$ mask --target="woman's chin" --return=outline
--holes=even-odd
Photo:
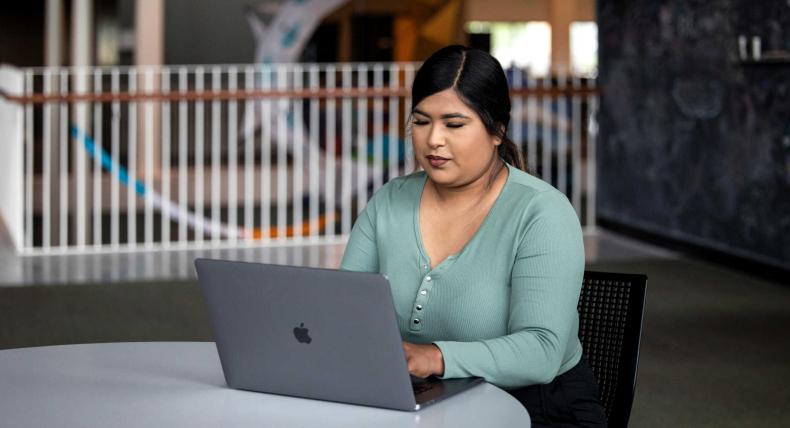
[[[428,176],[431,181],[438,185],[446,186],[450,186],[457,181],[456,175],[448,171],[435,169],[429,167],[425,169]]]

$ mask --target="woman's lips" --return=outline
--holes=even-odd
[[[426,158],[430,161],[429,162],[432,167],[440,167],[449,161],[449,159],[438,157],[433,156],[429,156]]]

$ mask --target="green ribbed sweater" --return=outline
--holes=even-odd
[[[388,276],[403,340],[415,343],[435,343],[442,351],[445,367],[444,378],[479,376],[498,386],[508,388],[548,382],[576,365],[581,357],[582,351],[578,336],[578,317],[577,308],[584,268],[584,249],[578,217],[565,196],[546,182],[508,165],[509,174],[503,189],[478,230],[461,251],[449,257],[433,270],[423,246],[419,228],[419,203],[427,176],[424,171],[393,179],[376,192],[355,222],[340,266],[343,270],[381,273]]]

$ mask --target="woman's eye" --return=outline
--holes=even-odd
[[[423,125],[428,124],[428,121],[422,120],[417,120],[416,118],[413,122],[414,125]]]
[[[447,126],[449,128],[459,128],[465,125],[462,123],[447,123],[446,127]]]

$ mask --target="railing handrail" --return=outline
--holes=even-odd
[[[196,101],[219,100],[234,100],[268,98],[296,98],[300,99],[329,98],[400,97],[409,96],[411,91],[407,88],[394,89],[386,88],[342,88],[338,89],[269,90],[225,90],[181,91],[175,90],[166,92],[158,91],[143,92],[139,91],[132,92],[100,93],[39,94],[16,96],[0,90],[0,97],[12,102],[23,104],[42,104],[54,102],[109,102],[120,101],[124,102],[143,101]],[[510,90],[510,96],[534,96],[555,98],[565,96],[580,96],[599,95],[599,90],[593,87],[571,88],[553,88],[519,88]]]
[[[221,69],[225,71],[230,70],[260,69],[272,70],[283,68],[291,69],[300,68],[304,70],[317,69],[321,71],[331,68],[339,71],[345,68],[354,68],[365,67],[369,69],[392,66],[405,67],[418,67],[422,62],[406,61],[382,61],[374,62],[355,61],[351,62],[313,62],[309,63],[297,62],[286,62],[259,64],[249,63],[219,64],[195,64],[141,65],[113,65],[51,66],[18,67],[19,70],[25,72],[29,71],[35,74],[53,73],[65,71],[72,72],[80,72],[97,71],[109,72],[113,71],[126,72],[133,70],[138,72],[151,71],[163,71],[169,73],[183,70],[187,71]]]

